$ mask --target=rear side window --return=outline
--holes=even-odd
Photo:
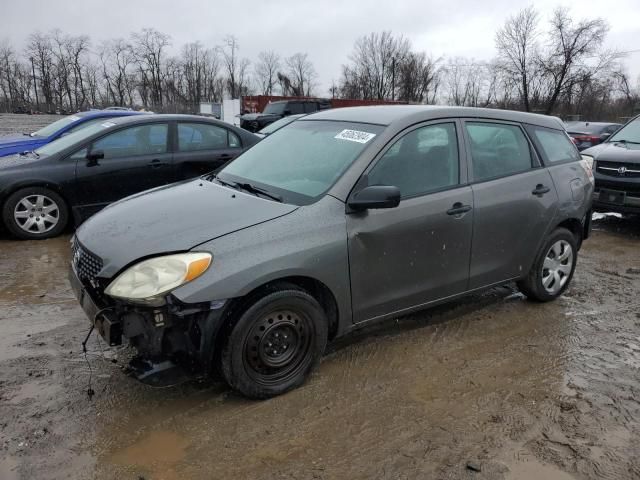
[[[304,113],[304,108],[302,103],[298,102],[292,102],[288,104],[289,115],[290,114],[300,114]]]
[[[306,113],[310,113],[314,112],[318,110],[317,104],[312,102],[309,102],[304,104],[304,112]]]
[[[195,123],[180,123],[178,126],[178,150],[181,152],[186,152],[208,150],[225,149],[229,147],[228,131],[224,128],[214,125]],[[239,144],[239,139],[236,137],[232,139],[234,144]]]
[[[465,126],[470,140],[473,165],[474,181],[481,181],[505,176],[523,172],[532,168],[532,157],[528,141],[521,129],[513,125],[477,122],[467,122]]]
[[[533,135],[538,143],[544,155],[545,162],[552,164],[580,160],[580,155],[576,147],[565,132],[541,127],[528,127],[533,131]]]

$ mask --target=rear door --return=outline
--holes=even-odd
[[[76,161],[76,189],[80,205],[94,205],[96,210],[107,204],[132,194],[171,182],[171,154],[168,149],[169,126],[167,122],[159,122],[127,127],[108,134],[94,141],[92,145],[71,155]],[[87,151],[102,151],[105,157],[92,163],[86,160]]]
[[[473,232],[469,288],[473,289],[520,277],[528,272],[541,242],[548,230],[558,206],[558,197],[550,174],[541,164],[531,144],[522,127],[517,123],[467,120],[464,128],[470,159],[474,209]]]
[[[462,292],[467,288],[472,231],[473,210],[471,189],[466,183],[466,173],[457,132],[460,124],[452,120],[417,127],[403,134],[380,156],[361,181],[369,185],[391,185],[400,188],[401,201],[398,207],[347,214],[348,243],[354,322],[359,322],[418,306]]]
[[[175,181],[196,177],[212,171],[218,170],[241,153],[243,149],[240,137],[230,130],[220,126],[208,123],[190,122],[178,122],[175,149],[173,158]]]

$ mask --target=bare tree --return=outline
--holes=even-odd
[[[230,35],[224,38],[224,43],[221,49],[223,62],[227,75],[227,90],[231,98],[237,98],[241,95],[247,93],[248,87],[248,68],[250,64],[248,59],[239,57],[239,45],[235,36]]]
[[[541,60],[544,72],[548,80],[548,94],[545,107],[545,114],[552,113],[561,94],[569,88],[587,71],[592,76],[611,62],[618,55],[609,55],[599,58],[595,65],[590,65],[586,62],[595,55],[601,48],[609,28],[606,22],[601,18],[580,21],[576,24],[571,18],[567,9],[559,8],[554,11],[549,34],[550,49]]]
[[[538,53],[537,43],[538,31],[538,15],[533,6],[529,6],[514,16],[509,17],[504,25],[496,34],[496,44],[500,67],[520,85],[520,93],[525,112],[531,110],[529,94],[531,77],[534,75],[533,70],[535,66]]]
[[[398,91],[398,99],[414,103],[435,103],[440,80],[440,69],[436,66],[437,60],[427,56],[424,52],[417,53],[409,52],[404,58],[398,67],[397,79],[396,84]]]
[[[145,107],[150,103],[152,107],[162,107],[163,103],[163,75],[166,50],[171,44],[170,36],[154,29],[148,28],[131,35],[131,53],[134,59],[141,78],[139,87],[141,96]]]
[[[380,33],[374,33],[361,37],[355,42],[354,49],[349,58],[351,65],[343,65],[343,76],[341,84],[342,93],[354,98],[373,99],[386,99],[394,97],[394,83],[397,64],[401,63],[407,56],[411,50],[409,41],[402,36],[394,37],[390,31],[384,31]]]
[[[285,59],[285,63],[287,67],[287,75],[290,80],[290,84],[293,94],[297,96],[310,96],[315,85],[315,79],[317,75],[312,63],[308,60],[308,54],[299,52]]]
[[[258,54],[258,59],[254,67],[254,71],[257,83],[263,95],[273,95],[276,86],[278,81],[277,74],[281,67],[280,57],[275,51],[263,51]]]

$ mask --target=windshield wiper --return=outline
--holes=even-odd
[[[20,156],[34,155],[37,158],[41,157],[40,156],[35,150],[27,151],[29,150],[19,153]]]
[[[278,195],[271,193],[264,189],[255,186],[250,183],[246,182],[234,182],[236,186],[254,194],[259,194],[267,197],[275,201],[282,203],[283,201],[282,197]]]
[[[251,193],[262,195],[267,197],[275,201],[282,203],[283,199],[281,196],[271,193],[264,189],[257,187],[250,183],[246,182],[235,182],[237,181],[229,182],[222,180],[218,175],[211,175],[206,179],[210,181],[214,179],[221,184],[228,187],[236,189],[241,189],[247,191]]]
[[[610,142],[615,143],[632,144],[640,144],[640,142],[633,141],[624,139],[620,140],[613,140]]]

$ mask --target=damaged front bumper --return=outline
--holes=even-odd
[[[193,373],[209,373],[212,367],[215,339],[221,325],[226,305],[225,301],[185,304],[168,294],[166,304],[160,307],[141,306],[116,300],[103,294],[105,285],[99,285],[99,279],[83,282],[72,265],[69,270],[69,280],[75,295],[89,320],[109,346],[117,346],[127,343],[137,349],[138,355],[130,364],[132,371],[140,380],[155,383],[152,378],[155,373],[166,372],[172,366],[178,366],[186,372]]]

